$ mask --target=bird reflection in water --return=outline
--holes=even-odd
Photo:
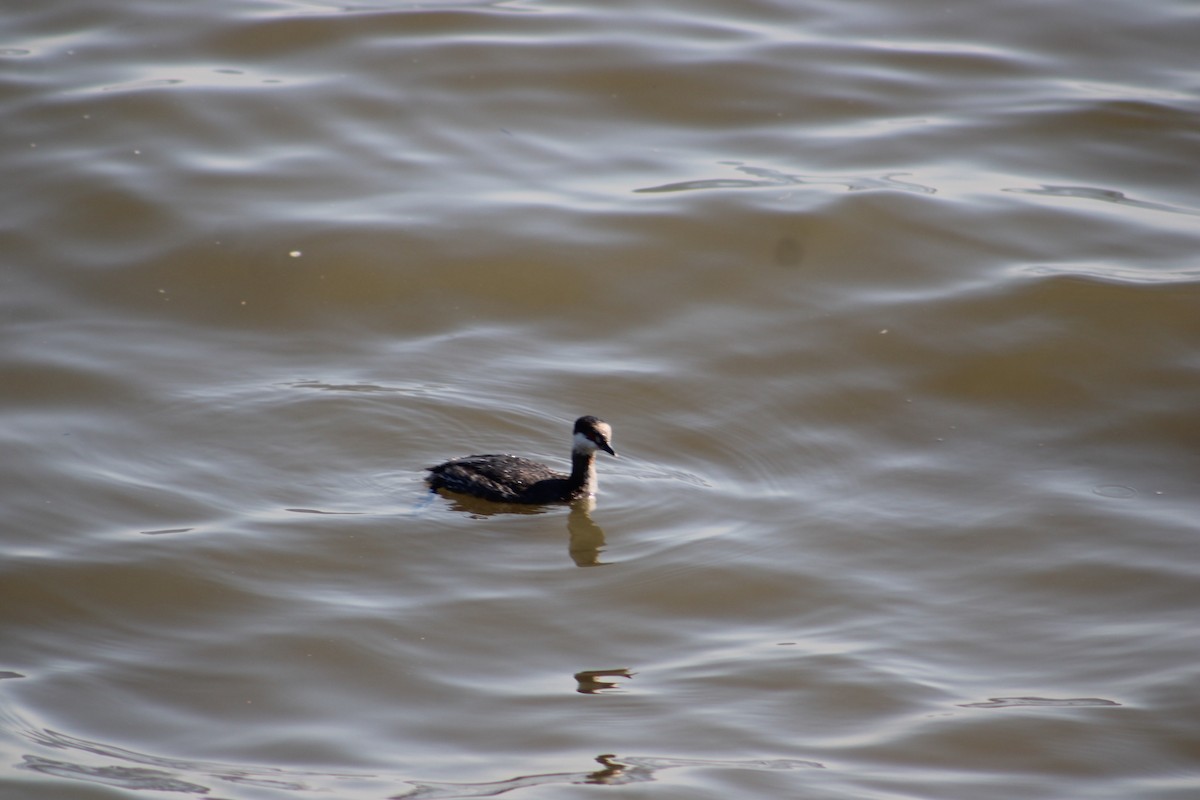
[[[595,507],[595,498],[587,497],[570,503],[567,521],[568,543],[568,554],[577,567],[603,566],[607,563],[600,560],[600,555],[605,546],[606,540],[604,530],[591,519],[591,512]],[[483,519],[502,514],[540,515],[555,510],[555,505],[531,505],[512,503],[499,503],[456,493],[447,493],[451,510],[467,514],[474,519]]]
[[[600,554],[605,545],[605,535],[603,529],[591,519],[590,513],[596,504],[594,498],[586,498],[572,504],[567,523],[569,538],[569,555],[577,567],[602,566],[605,562],[600,562]]]
[[[576,692],[583,694],[596,694],[610,690],[620,690],[619,683],[605,679],[614,677],[631,678],[636,674],[625,668],[597,670],[587,670],[575,673],[574,677],[577,683]]]
[[[794,759],[748,760],[742,761],[731,760],[685,759],[644,756],[619,756],[612,754],[603,754],[595,757],[601,768],[593,771],[524,775],[506,780],[486,783],[430,783],[410,781],[414,787],[409,793],[394,796],[389,800],[447,800],[454,798],[494,797],[517,789],[558,784],[579,785],[622,785],[655,781],[661,772],[671,769],[704,768],[771,770],[819,769],[824,767],[821,763]]]

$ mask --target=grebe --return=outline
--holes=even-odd
[[[451,460],[439,465],[426,468],[430,473],[427,479],[433,491],[441,488],[498,502],[538,504],[571,501],[592,496],[596,490],[595,452],[601,450],[617,457],[611,445],[612,429],[608,424],[593,416],[583,416],[575,422],[571,457],[572,469],[569,475],[554,471],[544,464],[508,454],[475,455]]]

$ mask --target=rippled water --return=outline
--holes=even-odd
[[[377,798],[637,796],[883,798],[1194,798],[1200,790],[1200,417],[1200,92],[1194,3],[545,3],[130,2],[108,8],[67,0],[8,12],[0,48],[3,161],[0,284],[0,542],[0,793],[6,798]],[[511,451],[564,463],[572,419],[588,412],[613,423],[620,460],[604,458],[596,507],[509,509],[426,493],[420,468],[461,453]]]

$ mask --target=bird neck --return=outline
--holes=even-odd
[[[595,450],[574,449],[571,456],[572,468],[568,483],[574,491],[584,495],[591,495],[595,493],[597,486],[597,480],[595,464]]]

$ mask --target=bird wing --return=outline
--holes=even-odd
[[[455,459],[429,469],[434,489],[443,486],[453,491],[485,490],[488,495],[511,496],[521,493],[530,486],[544,480],[566,477],[540,463],[523,458],[506,454],[484,454]]]

